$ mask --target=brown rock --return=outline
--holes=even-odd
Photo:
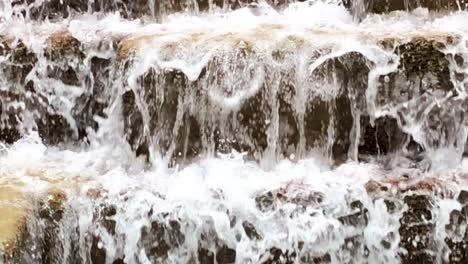
[[[45,53],[48,58],[53,61],[60,60],[64,60],[71,57],[83,57],[84,55],[81,50],[81,42],[74,37],[68,32],[59,32],[51,35],[47,40],[47,48]]]
[[[4,185],[0,187],[0,254],[3,258],[10,259],[14,258],[16,253],[17,248],[21,243],[24,229],[27,221],[28,209],[30,205],[27,201],[27,196],[22,192],[20,188]]]
[[[57,189],[51,189],[42,196],[37,197],[38,204],[33,203],[33,197],[22,190],[21,186],[9,185],[4,185],[0,187],[0,211],[1,215],[0,220],[0,258],[7,263],[20,263],[21,260],[29,259],[31,262],[33,259],[45,261],[41,263],[50,263],[50,261],[60,255],[59,249],[56,245],[61,243],[56,233],[56,229],[63,215],[64,209],[63,205],[66,199],[64,193]],[[43,223],[41,233],[33,234],[29,229],[31,225],[35,225],[34,221],[38,221]],[[36,253],[36,258],[30,255]],[[37,210],[37,215],[33,214]]]
[[[465,0],[456,1],[448,0],[421,0],[417,1],[395,0],[365,0],[360,3],[364,4],[362,8],[367,12],[374,13],[386,13],[394,11],[410,11],[416,8],[420,7],[427,8],[432,11],[443,12],[451,11],[466,10],[468,6],[468,2]],[[356,1],[350,0],[343,0],[344,5],[349,8],[354,12],[357,17],[362,18],[365,14],[358,13],[360,10],[355,6],[352,5],[360,2]]]
[[[236,251],[226,246],[223,246],[217,251],[216,255],[216,259],[217,263],[222,264],[228,264],[235,263],[236,259]]]

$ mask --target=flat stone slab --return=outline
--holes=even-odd
[[[29,225],[33,225],[38,223],[44,215],[53,214],[61,207],[66,199],[61,187],[54,187],[55,183],[51,183],[46,192],[30,192],[24,189],[23,184],[0,184],[0,263],[2,259],[7,263],[17,263],[19,256],[28,252],[26,248],[26,241],[32,237],[34,237],[31,233],[31,229],[27,229]]]
[[[14,250],[21,236],[26,224],[28,214],[28,210],[30,210],[31,205],[27,198],[27,195],[17,187],[6,185],[0,185],[0,251],[7,255],[13,253],[10,251]]]

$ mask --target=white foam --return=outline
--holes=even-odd
[[[166,163],[154,157],[152,168],[146,167],[143,161],[135,157],[129,146],[122,138],[117,101],[109,108],[110,118],[102,123],[104,128],[97,132],[90,146],[80,146],[67,150],[44,146],[37,134],[27,136],[11,146],[0,146],[0,177],[6,181],[22,181],[30,187],[43,186],[59,181],[71,196],[70,203],[79,213],[79,226],[83,236],[93,227],[92,207],[98,202],[84,194],[88,189],[99,187],[117,207],[117,233],[123,236],[102,236],[102,246],[116,254],[124,251],[129,263],[136,254],[143,261],[148,261],[138,242],[142,225],[150,225],[148,215],[151,208],[157,213],[169,212],[186,221],[185,231],[198,235],[206,221],[212,221],[219,238],[229,245],[237,248],[238,263],[256,262],[260,254],[273,246],[289,249],[295,241],[307,241],[317,251],[329,251],[340,247],[340,241],[357,229],[342,227],[336,217],[349,213],[347,203],[358,199],[369,209],[370,221],[364,232],[367,245],[381,249],[380,240],[390,232],[398,232],[398,215],[389,215],[382,200],[373,201],[364,187],[368,181],[398,178],[405,172],[397,168],[390,172],[384,170],[376,164],[367,164],[350,161],[336,168],[330,168],[327,158],[307,157],[298,161],[280,160],[267,170],[256,163],[244,161],[241,153],[217,157],[204,157],[183,168],[168,168]],[[179,69],[187,75],[189,80],[196,80],[212,56],[225,53],[228,58],[234,55],[225,51],[233,48],[252,49],[261,59],[289,37],[305,41],[304,51],[315,51],[330,48],[317,62],[353,51],[358,51],[375,64],[372,77],[395,70],[397,65],[388,63],[392,55],[376,46],[375,40],[387,36],[407,38],[416,35],[465,34],[468,14],[461,13],[435,18],[422,9],[412,13],[397,13],[386,15],[370,15],[361,23],[356,23],[344,7],[330,4],[305,2],[292,5],[281,12],[262,5],[255,12],[247,8],[228,13],[194,16],[181,14],[169,17],[161,24],[126,20],[116,14],[102,15],[82,15],[52,23],[47,22],[40,23],[12,17],[10,9],[3,7],[3,19],[0,23],[0,35],[8,38],[21,39],[36,51],[42,51],[48,36],[53,33],[67,30],[87,47],[99,42],[146,36],[151,40],[144,44],[128,79],[129,87],[136,90],[136,78],[151,67],[158,69]],[[294,205],[288,204],[264,214],[255,206],[255,199],[261,192],[284,188],[285,194],[306,194],[312,190],[324,194],[324,206],[319,208],[310,207],[293,219],[288,216],[296,211]],[[459,180],[459,188],[466,185],[464,177],[468,171],[468,160],[453,160],[449,149],[433,153],[436,167],[430,172],[421,172],[421,178],[434,176],[448,182]],[[264,240],[255,244],[244,237],[239,242],[230,230],[228,211],[251,221],[264,236]],[[239,85],[240,90],[231,97],[221,97],[222,92],[211,91],[212,101],[234,108],[262,86],[259,80],[250,87]],[[370,102],[368,108],[377,116],[383,112]],[[194,250],[198,245],[187,236],[186,246]],[[453,203],[441,203],[441,211],[455,208]],[[374,262],[379,261],[379,249],[370,252]],[[77,195],[70,182],[79,182],[81,189]],[[292,63],[302,64],[304,53],[300,53]],[[375,91],[368,91],[368,101],[375,100]],[[176,44],[176,49],[163,49],[165,44]],[[409,127],[416,134],[422,130],[420,126]],[[118,96],[123,87],[112,87]],[[231,87],[233,83],[225,83],[220,89]],[[181,262],[180,255],[168,256]],[[239,47],[240,41],[253,47]],[[387,261],[399,261],[390,254]],[[314,70],[318,64],[311,64],[310,71]],[[259,60],[259,66],[270,61]],[[239,223],[235,228],[241,232]],[[396,253],[398,245],[392,247]],[[96,232],[106,233],[99,228]]]

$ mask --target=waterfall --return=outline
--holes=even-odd
[[[251,263],[467,263],[468,149],[468,38],[466,5],[464,1],[311,0],[307,1],[141,0],[29,0],[0,2],[0,263],[195,263],[206,264]]]

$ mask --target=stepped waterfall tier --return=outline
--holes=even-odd
[[[468,71],[468,2],[463,0],[311,0],[305,1],[279,0],[5,0],[0,3],[0,263],[91,263],[95,264],[168,263],[230,264],[234,263],[289,264],[328,263],[468,263]]]

